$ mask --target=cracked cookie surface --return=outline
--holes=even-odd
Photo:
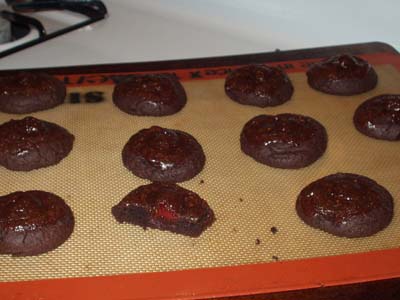
[[[74,136],[64,128],[56,124],[31,117],[27,117],[20,120],[12,120],[0,125],[0,164],[8,169],[16,171],[28,171],[53,165],[58,163],[69,154],[72,149],[74,140]]]
[[[294,169],[305,167],[311,164],[321,157],[327,148],[327,134],[325,128],[317,121],[309,117],[295,114],[280,114],[278,115],[260,115],[255,117],[246,123],[241,133],[240,140],[242,151],[258,162],[275,168]]]
[[[58,247],[66,241],[74,230],[74,216],[69,206],[58,195],[43,191],[27,191],[25,192],[16,192],[0,197],[0,254],[10,254],[14,256],[29,256],[41,254],[52,250]]]

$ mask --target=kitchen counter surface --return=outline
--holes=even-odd
[[[278,48],[283,50],[377,41],[385,42],[400,50],[400,41],[398,37],[398,13],[400,9],[400,1],[388,0],[383,2],[354,0],[350,1],[341,0],[328,2],[315,0],[306,1],[292,0],[284,3],[270,0],[251,0],[247,1],[233,0],[211,0],[195,1],[173,0],[166,1],[158,0],[151,1],[129,0],[104,0],[110,12],[107,19],[12,55],[1,59],[0,69],[24,68],[126,62],[151,61],[265,52],[273,51]],[[55,14],[55,21],[62,22]]]

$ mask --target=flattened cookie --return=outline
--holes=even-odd
[[[10,254],[16,256],[28,256],[41,254],[52,250],[58,247],[68,239],[73,231],[74,227],[74,216],[69,206],[59,197],[51,193],[42,191],[29,191],[25,192],[16,192],[0,197],[0,254]]]
[[[22,114],[50,109],[63,103],[66,96],[66,88],[64,84],[56,78],[46,74],[42,73],[17,72],[11,75],[0,76],[0,111],[7,113]]]
[[[346,96],[360,94],[368,91],[374,89],[377,84],[377,75],[375,71],[368,62],[361,58],[347,54],[334,56],[312,65],[307,72],[308,84],[314,89],[329,94]]]
[[[290,99],[293,93],[293,87],[291,82],[287,75],[280,69],[263,65],[249,65],[235,70],[227,76],[225,84],[225,93],[233,100],[242,104],[263,107],[280,105]]]
[[[8,169],[18,171],[28,171],[53,165],[58,163],[69,154],[72,149],[74,140],[74,136],[64,128],[56,124],[48,122],[31,117],[27,117],[20,120],[12,120],[0,125],[0,164]]]
[[[260,115],[252,119],[245,124],[240,137],[241,148],[244,153],[250,156],[257,161],[272,167],[288,169],[296,169],[308,166],[314,162],[323,155],[327,147],[327,136],[325,128],[318,122],[312,118],[300,115],[290,114],[280,114],[275,116],[271,115]]]
[[[353,119],[354,124],[357,130],[363,134],[376,139],[395,141],[400,141],[400,94],[387,94],[385,95],[380,95],[367,100],[360,105],[355,112]]]
[[[198,237],[207,227],[211,226],[215,219],[212,209],[208,206],[207,202],[194,193],[175,184],[159,183],[152,183],[148,185],[141,186],[134,190],[124,197],[120,203],[112,208],[112,213],[117,221],[121,223],[129,223],[141,226],[145,229],[148,227],[168,231],[193,237]]]
[[[116,106],[123,111],[131,115],[150,116],[162,116],[174,114],[182,109],[186,103],[186,94],[184,88],[176,77],[169,74],[153,74],[151,75],[134,75],[128,80],[117,84],[114,89],[113,96],[113,101]]]
[[[370,236],[380,231],[389,225],[393,216],[393,199],[389,192],[383,187],[374,181],[366,177],[360,175],[345,173],[339,173],[324,177],[310,184],[303,189],[297,199],[296,206],[296,210],[298,215],[304,222],[312,227],[322,230],[337,236],[353,238]]]
[[[201,146],[194,137],[182,131],[163,128],[155,126],[148,129],[144,129],[133,135],[122,150],[122,159],[125,166],[135,175],[152,181],[167,182],[180,182],[188,180],[197,175],[203,168],[205,164],[205,156]]]

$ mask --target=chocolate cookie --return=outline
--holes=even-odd
[[[366,177],[360,175],[344,173],[336,173],[322,178],[310,184],[303,189],[297,199],[296,206],[296,210],[299,217],[307,224],[313,227],[327,232],[337,236],[353,238],[354,237],[364,237],[372,235],[387,227],[391,222],[393,215],[393,199],[389,192],[383,187],[374,181]]]
[[[117,84],[114,89],[113,94],[113,101],[116,106],[123,111],[131,115],[152,116],[162,116],[174,114],[182,109],[186,103],[186,94],[183,87],[176,77],[169,74],[153,74],[151,75],[135,75],[128,80]]]
[[[247,122],[242,130],[240,138],[241,148],[243,152],[259,162],[275,168],[294,169],[305,167],[311,164],[321,157],[325,151],[327,146],[327,136],[325,128],[318,122],[312,118],[300,115],[290,114],[280,114],[275,116],[271,115],[260,115]]]
[[[129,223],[141,226],[145,229],[148,227],[168,231],[193,237],[197,237],[208,227],[214,222],[215,218],[213,212],[206,202],[195,193],[171,183],[150,183],[152,184],[141,186],[134,190],[124,197],[120,203],[112,208],[112,213],[117,221],[121,223]]]
[[[353,119],[354,124],[357,130],[363,134],[373,138],[392,141],[400,141],[400,94],[393,95],[387,94],[385,95],[380,95],[367,100],[360,105],[355,112]]]
[[[72,148],[74,140],[74,136],[61,126],[31,117],[27,117],[20,120],[12,120],[0,125],[0,164],[8,169],[18,171],[28,171],[57,164],[59,162],[68,155]]]
[[[329,94],[346,96],[359,94],[374,89],[377,84],[377,75],[375,71],[368,62],[361,58],[347,54],[334,56],[312,65],[307,72],[308,84],[314,89]]]
[[[242,104],[263,107],[279,105],[289,100],[293,93],[293,87],[291,82],[287,75],[280,69],[263,65],[249,65],[235,70],[227,76],[225,83],[225,93],[233,100]]]
[[[133,135],[122,150],[122,157],[124,165],[137,176],[153,181],[166,182],[180,182],[188,180],[197,175],[203,168],[205,164],[205,156],[202,148],[195,138],[187,133],[177,130],[172,130],[154,126],[148,129],[144,129]]]
[[[42,73],[17,72],[10,75],[0,76],[0,111],[7,113],[22,114],[34,112],[49,109],[61,104],[64,102],[66,95],[66,88],[64,84],[56,78],[46,74]]]
[[[29,191],[25,192],[16,192],[0,197],[0,254],[10,254],[16,256],[28,256],[41,254],[52,250],[58,247],[66,241],[73,231],[74,225],[74,216],[69,206],[59,197],[51,193],[42,191]]]

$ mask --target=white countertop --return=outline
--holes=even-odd
[[[373,0],[338,0],[334,1],[304,0],[277,1],[269,0],[213,0],[196,1],[192,0],[103,0],[110,12],[107,19],[81,29],[0,59],[0,69],[23,68],[91,64],[164,60],[252,53],[273,51],[278,48],[282,50],[306,48],[332,45],[378,41],[390,44],[400,51],[399,19],[400,15],[400,0],[377,1]]]

